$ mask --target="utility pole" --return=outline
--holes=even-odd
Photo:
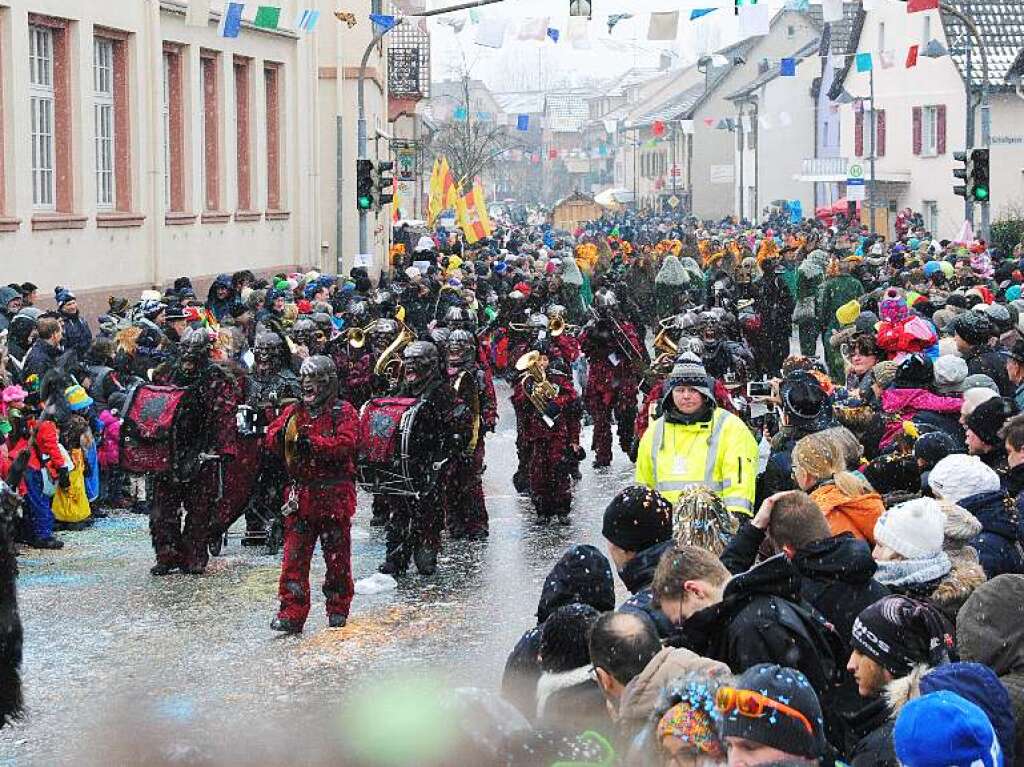
[[[870,230],[872,234],[877,233],[877,225],[875,213],[876,157],[876,111],[874,77],[874,68],[869,69],[869,98],[871,103],[870,118],[870,146],[869,169],[870,176],[868,190],[868,207],[870,223]]]

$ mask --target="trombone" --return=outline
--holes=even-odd
[[[372,322],[363,327],[353,327],[346,331],[346,334],[350,347],[354,349],[362,349],[365,345],[368,339],[368,334],[374,323]]]

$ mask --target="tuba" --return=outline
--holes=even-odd
[[[400,330],[394,341],[383,351],[375,363],[373,372],[377,376],[384,379],[387,383],[389,391],[395,391],[402,379],[404,364],[402,358],[402,353],[406,346],[416,340],[416,333],[404,323],[400,323]]]
[[[557,396],[557,388],[548,380],[544,371],[540,366],[540,352],[535,350],[522,355],[515,364],[516,369],[523,373],[521,380],[525,392],[528,398],[549,428],[554,427],[554,419],[547,415],[548,404]],[[528,389],[526,385],[527,379],[533,380],[533,385]]]

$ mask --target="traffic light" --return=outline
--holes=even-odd
[[[381,161],[376,164],[376,171],[374,175],[374,196],[378,210],[386,205],[391,204],[394,198],[394,178],[389,175],[394,169],[394,163],[390,161]]]
[[[988,202],[990,196],[989,175],[989,149],[980,148],[971,150],[971,173],[968,185],[968,191],[975,202]]]
[[[357,188],[357,209],[360,211],[368,211],[374,206],[374,170],[373,161],[366,159],[359,159],[357,162],[357,174],[356,178]]]
[[[953,172],[954,177],[965,183],[954,186],[954,194],[974,202],[988,202],[990,198],[990,185],[989,150],[984,148],[972,149],[968,152],[954,152],[954,161],[964,164],[964,168],[956,168]]]
[[[970,164],[969,157],[967,152],[955,152],[953,155],[955,161],[963,164],[964,168],[955,168],[953,174],[955,178],[964,182],[963,184],[959,184],[954,186],[953,190],[955,195],[967,198],[968,194],[969,172]]]

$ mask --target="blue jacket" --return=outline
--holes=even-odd
[[[958,504],[977,518],[983,529],[970,543],[978,552],[979,559],[989,579],[1005,573],[1024,573],[1024,548],[1020,545],[1024,538],[1024,519],[1018,510],[1015,500],[1001,490],[966,497]]]
[[[80,314],[68,315],[62,313],[60,317],[63,325],[63,345],[66,350],[74,349],[78,354],[79,359],[84,359],[92,343],[93,335],[88,323],[83,320]]]
[[[637,553],[635,557],[626,564],[618,574],[632,596],[620,606],[619,611],[645,614],[656,626],[660,638],[665,639],[674,633],[675,629],[667,617],[660,610],[653,606],[653,595],[650,588],[653,581],[654,573],[663,554],[674,542],[670,540],[655,545]]]

